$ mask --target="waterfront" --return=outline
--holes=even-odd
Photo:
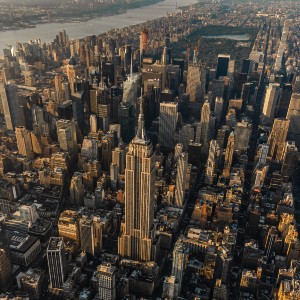
[[[177,2],[173,0],[166,0],[156,4],[128,10],[127,12],[117,15],[92,19],[86,22],[82,22],[78,23],[74,22],[61,23],[39,24],[34,28],[30,28],[21,30],[0,32],[0,49],[7,48],[6,44],[15,45],[15,41],[24,42],[40,38],[44,42],[51,42],[55,37],[59,31],[65,29],[70,39],[76,39],[85,37],[91,35],[97,35],[106,32],[111,29],[117,29],[141,23],[165,16],[168,13],[174,13],[179,11],[178,7],[193,4],[199,2],[196,0],[178,0]]]

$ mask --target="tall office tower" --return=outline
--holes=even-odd
[[[295,165],[297,164],[298,154],[298,149],[295,144],[295,142],[286,142],[282,158],[283,163],[282,166],[281,170],[281,174],[283,178],[288,178],[288,179],[292,176],[293,172],[295,169]]]
[[[121,174],[123,174],[125,170],[125,152],[122,148],[118,147],[112,151],[112,163],[118,166],[119,172]]]
[[[82,144],[81,152],[81,156],[91,160],[98,160],[99,158],[99,145],[98,147],[99,141],[93,138],[85,137]]]
[[[67,264],[65,255],[64,244],[64,239],[61,237],[51,237],[47,248],[47,256],[48,266],[49,272],[50,286],[53,289],[62,289],[67,273]]]
[[[176,185],[175,194],[175,205],[178,207],[183,207],[185,200],[185,196],[186,176],[188,164],[188,154],[186,153],[181,153],[179,156],[177,163]]]
[[[183,144],[178,143],[178,144],[175,145],[174,160],[174,162],[178,163],[177,162],[180,156],[183,152],[184,147]]]
[[[9,130],[13,130],[18,126],[24,126],[25,122],[24,119],[24,115],[19,104],[18,93],[18,88],[16,84],[14,83],[9,83],[7,84],[1,84],[0,87],[0,94],[1,102],[6,124],[6,128]]]
[[[224,167],[223,171],[222,176],[228,179],[230,177],[230,173],[233,159],[234,149],[235,139],[234,132],[232,131],[228,139],[227,145],[225,153]]]
[[[9,258],[10,260],[10,248],[8,236],[7,230],[6,228],[5,219],[3,214],[0,214],[0,249],[4,249],[4,250],[6,254]]]
[[[273,159],[277,161],[282,161],[285,144],[289,127],[290,121],[285,119],[275,119],[274,122],[271,133],[270,134],[268,139],[269,149],[269,156]]]
[[[187,262],[188,261],[189,249],[181,238],[178,238],[173,250],[173,255],[172,270],[171,275],[175,277],[178,282],[178,294],[180,294],[184,274]]]
[[[5,249],[0,248],[0,292],[7,292],[8,290],[9,285],[12,279],[12,268],[10,259],[8,253],[6,253]]]
[[[217,79],[222,76],[223,77],[227,76],[228,74],[229,63],[230,59],[230,55],[218,55],[218,60],[216,74],[216,79]]]
[[[83,205],[84,196],[84,192],[83,177],[82,173],[77,172],[76,171],[72,177],[70,185],[70,193],[71,203],[77,207]]]
[[[272,124],[274,119],[275,111],[278,102],[280,98],[281,92],[280,84],[276,83],[270,83],[268,87],[267,86],[265,91],[264,98],[264,102],[262,111],[261,122],[262,124],[267,125]]]
[[[67,66],[67,71],[68,81],[71,92],[72,93],[76,92],[76,79],[78,71],[78,66],[77,68],[76,62],[74,58],[72,58],[69,60],[69,64]],[[70,100],[71,99],[66,97],[66,100]]]
[[[250,59],[244,59],[242,64],[242,68],[241,73],[248,74],[249,76],[252,72],[254,68],[254,62]]]
[[[199,64],[195,58],[194,57],[194,62],[189,64],[188,67],[187,82],[187,86],[186,91],[190,98],[191,103],[192,102],[200,102],[204,96],[205,94],[206,76],[206,72],[205,70],[200,63]]]
[[[286,118],[286,117],[292,94],[292,85],[290,84],[284,84],[282,88],[282,91],[279,102],[276,109],[275,117],[278,118]]]
[[[65,151],[69,152],[69,154],[74,154],[76,155],[78,151],[77,139],[76,132],[76,126],[74,120],[68,120],[61,119],[56,122],[57,130],[58,141],[61,149]]]
[[[121,126],[121,135],[123,140],[126,144],[130,142],[134,136],[135,120],[135,112],[134,108],[127,103],[120,102],[120,106],[119,113],[118,118],[119,116],[119,122]]]
[[[221,121],[223,110],[224,101],[222,97],[216,97],[214,110],[214,114],[216,118],[217,124],[218,127],[221,123]]]
[[[162,102],[164,103],[160,103],[159,127],[159,138],[158,136],[159,144],[163,147],[173,149],[174,145],[174,134],[176,130],[178,119],[178,104],[172,102],[168,103]]]
[[[97,122],[97,116],[93,114],[91,115],[90,116],[90,132],[95,133],[98,131]]]
[[[288,140],[293,140],[298,148],[300,147],[300,121],[299,123],[300,115],[300,92],[298,93],[293,93],[291,99],[286,119],[290,120],[290,124],[288,134]]]
[[[99,299],[108,300],[115,300],[116,298],[116,267],[108,263],[102,263],[98,268],[98,276],[99,282],[98,280],[99,294]]]
[[[196,142],[202,144],[202,149],[203,153],[207,154],[209,149],[209,145],[211,137],[211,116],[210,105],[208,101],[207,101],[203,104],[201,112],[201,118],[199,126],[197,129],[196,136]]]
[[[252,125],[248,120],[242,119],[242,122],[238,122],[236,126],[235,127],[234,133],[235,137],[235,143],[234,150],[238,151],[247,150],[251,134],[252,130]]]
[[[89,216],[83,215],[79,221],[80,234],[81,240],[81,247],[82,251],[88,253],[92,255],[95,255],[94,234],[94,225],[93,218]]]
[[[109,136],[107,134],[102,140],[102,169],[107,172],[110,170],[110,166],[112,159],[112,152],[113,146],[114,148],[113,142]]]
[[[118,241],[118,253],[122,256],[141,261],[150,261],[154,259],[152,252],[153,231],[155,186],[155,171],[153,149],[152,145],[145,132],[144,123],[144,116],[141,103],[140,113],[138,122],[138,126],[136,135],[130,144],[126,157],[125,182],[125,222],[122,235]]]
[[[79,222],[79,218],[78,214],[74,211],[70,210],[64,210],[60,215],[58,222],[58,228],[59,236],[62,237],[66,240],[74,241],[78,243],[80,242]]]
[[[140,51],[141,59],[148,50],[148,31],[149,30],[145,29],[140,33]]]
[[[33,154],[33,151],[31,139],[31,135],[30,131],[26,130],[25,127],[21,126],[15,128],[16,137],[17,141],[17,145],[19,154],[20,154],[27,157]]]
[[[216,177],[221,153],[220,148],[217,141],[216,140],[212,140],[210,143],[210,146],[208,158],[206,166],[205,177],[205,183],[208,184],[213,184]]]
[[[109,126],[110,108],[109,90],[108,89],[104,84],[102,79],[100,84],[100,88],[97,91],[97,114],[100,126],[100,128],[104,131],[108,131]]]
[[[217,135],[217,140],[218,144],[220,147],[221,152],[223,152],[223,148],[224,150],[227,144],[227,140],[229,135],[229,128],[226,124],[225,126],[221,126],[223,127],[219,129]]]

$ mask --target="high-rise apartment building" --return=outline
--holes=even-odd
[[[284,147],[285,149],[285,144],[289,127],[290,121],[285,119],[275,119],[274,122],[271,133],[270,134],[268,139],[269,149],[269,156],[273,159],[277,161],[281,161],[283,157]]]
[[[56,289],[62,289],[67,273],[67,267],[64,246],[64,239],[61,237],[51,237],[47,248],[47,257],[49,273],[50,285],[51,288]]]
[[[118,241],[118,251],[121,256],[130,258],[134,260],[145,261],[149,261],[153,260],[152,250],[153,232],[154,209],[155,177],[155,168],[152,144],[146,135],[144,124],[144,116],[142,107],[141,107],[139,116],[137,132],[135,137],[129,145],[128,151],[126,157],[125,182],[125,222],[122,235]]]
[[[148,50],[148,31],[149,30],[145,29],[140,33],[140,52],[141,58]]]
[[[25,122],[24,119],[24,115],[19,104],[18,93],[18,88],[16,84],[14,83],[10,83],[6,84],[1,84],[0,87],[0,95],[2,107],[3,112],[5,117],[6,127],[9,130],[13,130],[18,126],[24,126]]]
[[[116,298],[116,267],[108,263],[102,263],[98,268],[98,275],[99,299],[108,300],[115,300]]]
[[[174,145],[174,134],[176,130],[178,119],[178,104],[176,103],[170,102],[172,103],[168,103],[162,102],[164,103],[160,103],[159,127],[159,143],[161,146],[166,148],[173,149]]]
[[[299,123],[300,115],[300,93],[293,93],[290,102],[287,114],[287,119],[290,120],[290,124],[288,134],[288,140],[293,140],[298,148],[300,147],[300,121]]]

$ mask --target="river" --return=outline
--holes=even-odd
[[[23,42],[40,38],[42,41],[47,43],[53,41],[58,32],[65,29],[70,39],[76,39],[85,37],[91,35],[97,35],[106,32],[111,29],[117,29],[141,23],[165,16],[168,13],[178,12],[176,5],[177,2],[178,7],[193,4],[199,2],[196,0],[165,0],[156,4],[128,10],[127,12],[117,15],[92,19],[86,22],[74,23],[76,22],[56,23],[38,24],[35,28],[31,28],[19,30],[11,30],[3,32],[0,32],[0,49],[7,48],[7,44],[14,45],[16,41]],[[2,51],[0,51],[0,55],[2,55]]]

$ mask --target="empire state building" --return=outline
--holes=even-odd
[[[138,122],[138,127],[136,135],[129,145],[129,149],[126,158],[125,181],[125,222],[122,227],[122,234],[119,238],[118,243],[118,251],[121,256],[134,260],[147,262],[153,260],[152,250],[153,236],[154,203],[155,181],[155,165],[152,145],[145,132],[143,109],[141,100],[141,107]]]

